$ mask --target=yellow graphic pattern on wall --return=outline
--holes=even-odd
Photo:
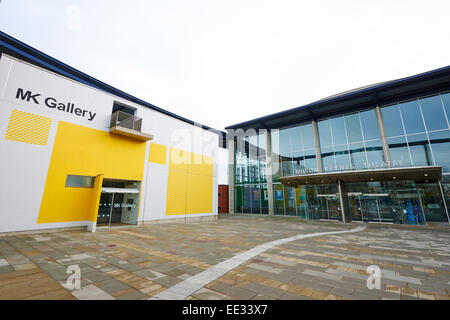
[[[166,205],[166,215],[178,215],[202,213],[213,213],[213,158],[207,156],[186,151],[170,147],[168,179]]]
[[[101,175],[105,178],[123,180],[142,181],[144,172],[146,145],[145,143],[99,130],[65,122],[59,121],[43,195],[37,223],[47,223],[81,221],[96,221],[96,215],[92,211],[93,203],[97,203],[96,211],[98,207],[96,188],[88,188],[66,187],[67,174],[96,177]]]
[[[7,140],[46,146],[51,126],[51,119],[46,117],[41,116],[17,110],[13,110],[11,113],[5,138]]]

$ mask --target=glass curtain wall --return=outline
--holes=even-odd
[[[447,105],[450,104],[450,94],[443,94],[414,100],[381,108],[393,166],[394,167],[438,165],[442,167],[444,173],[450,172],[450,135],[447,111],[450,109]]]
[[[450,127],[449,123],[450,101],[450,93],[418,99],[381,108],[393,167],[422,166],[438,165],[442,167],[443,174],[450,173]],[[448,209],[444,203],[449,195],[443,194],[440,183],[425,183],[417,185],[426,221],[448,221]]]
[[[273,182],[279,182],[278,178],[281,176],[300,175],[317,172],[316,160],[314,148],[314,138],[311,123],[289,128],[271,131],[272,161]]]
[[[366,111],[350,114],[339,117],[323,120],[318,122],[318,126],[323,169],[326,172],[380,168],[386,166],[383,153],[381,140],[375,110]]]
[[[268,199],[266,173],[266,149],[267,151],[265,132],[258,134],[241,138],[235,138],[235,211],[238,213],[268,214]]]

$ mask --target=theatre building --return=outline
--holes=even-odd
[[[230,171],[229,212],[288,216],[296,216],[303,219],[313,219],[421,225],[434,222],[449,223],[450,189],[450,66],[393,81],[389,81],[341,93],[306,105],[227,127],[228,153],[231,160]]]
[[[180,220],[185,221],[210,220],[217,218],[218,173],[217,155],[223,132],[202,125],[157,107],[97,80],[5,34],[0,31],[0,232],[6,232],[75,227],[84,227],[92,231],[99,227],[145,224]]]

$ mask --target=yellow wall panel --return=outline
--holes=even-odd
[[[6,140],[21,142],[46,146],[51,126],[51,119],[49,118],[17,110],[12,110],[8,125],[7,131],[5,135]]]
[[[151,143],[150,146],[149,162],[159,164],[166,164],[167,147],[166,146],[154,143]]]
[[[174,148],[170,148],[168,180],[166,204],[166,215],[177,215],[201,213],[209,213],[213,212],[212,202],[213,198],[213,158]]]
[[[211,157],[199,155],[199,158],[198,155],[194,155],[194,161],[196,157],[197,156],[197,160],[192,163],[189,167],[189,173],[196,174],[212,176],[213,174],[213,160]]]
[[[166,203],[166,215],[184,215],[186,212],[186,201],[187,193],[186,195],[187,186],[188,174],[184,172],[169,169],[168,178],[167,192]]]
[[[187,197],[186,206],[186,214],[205,213],[211,213],[213,210],[212,202],[213,204],[213,175],[209,176],[193,174],[190,174],[188,177]]]
[[[65,188],[67,174],[90,176],[96,176],[102,173],[105,178],[132,180],[142,180],[144,168],[146,144],[135,140],[115,135],[111,135],[107,132],[60,121],[58,126],[49,167],[38,219],[38,223],[47,223],[92,220],[92,200],[94,188]]]
[[[171,170],[175,170],[185,172],[187,173],[190,165],[192,163],[192,159],[193,155],[191,152],[175,148],[170,148],[169,163],[169,171]]]

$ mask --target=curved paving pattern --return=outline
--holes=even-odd
[[[294,236],[323,232],[347,231],[361,225],[311,221],[307,222],[293,218],[236,215],[222,217],[219,221],[187,224],[178,223],[161,224],[115,229],[99,229],[97,233],[73,231],[0,237],[0,299],[149,299],[180,283],[233,257],[265,243]],[[333,234],[281,243],[258,254],[189,295],[186,299],[449,299],[450,287],[450,229],[447,225],[431,228],[376,225],[369,224],[365,230],[357,233]],[[366,286],[366,268],[373,264],[379,265],[383,273],[380,290],[369,290]],[[68,276],[67,267],[76,264],[81,268],[81,290],[68,290],[63,287]]]

